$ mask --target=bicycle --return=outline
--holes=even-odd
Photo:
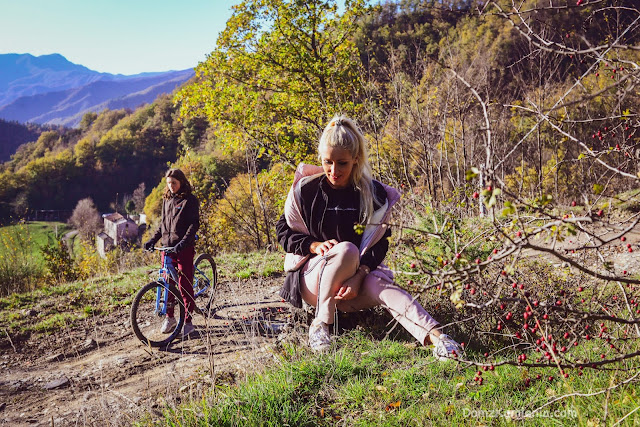
[[[151,347],[167,347],[182,331],[185,319],[185,306],[178,288],[178,272],[168,254],[174,248],[168,247],[154,247],[153,249],[163,252],[163,261],[162,266],[159,270],[157,280],[149,283],[141,288],[134,297],[130,315],[131,325],[136,336],[142,343]],[[214,299],[217,282],[217,274],[216,265],[211,255],[205,253],[197,256],[194,262],[194,299],[208,295],[207,303],[204,309],[196,308],[195,312],[206,316],[211,314],[211,305]],[[174,304],[174,312],[177,322],[174,328],[166,334],[160,332],[161,326],[166,316],[170,304]],[[170,294],[174,296],[172,303],[168,302]]]

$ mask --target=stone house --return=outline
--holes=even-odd
[[[107,214],[103,215],[104,223],[104,230],[96,236],[96,240],[97,250],[102,257],[105,257],[107,252],[117,246],[123,245],[127,243],[137,241],[139,234],[139,226],[132,220],[116,212],[116,213]]]

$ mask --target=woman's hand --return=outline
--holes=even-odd
[[[337,300],[350,300],[357,297],[361,286],[365,278],[368,273],[363,269],[358,269],[354,275],[350,278],[346,280],[338,290],[334,298]]]
[[[322,256],[324,256],[331,248],[337,244],[338,244],[337,240],[333,239],[322,242],[314,242],[310,245],[310,249],[312,253]]]

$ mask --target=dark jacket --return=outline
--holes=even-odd
[[[276,225],[276,230],[279,242],[287,253],[287,257],[293,254],[297,256],[296,268],[288,269],[285,264],[287,275],[279,295],[295,307],[302,307],[300,276],[304,263],[316,254],[310,254],[310,246],[313,241],[325,241],[331,239],[341,241],[350,241],[360,248],[363,236],[355,232],[354,227],[359,221],[360,204],[358,191],[354,188],[334,190],[326,182],[326,177],[320,174],[315,176],[309,176],[306,181],[295,182],[288,196],[285,211]],[[360,264],[367,265],[372,272],[380,265],[388,250],[388,238],[391,234],[390,229],[384,227],[384,232],[374,244],[361,254]],[[374,209],[382,211],[380,202],[387,201],[387,193],[383,185],[374,180]],[[291,212],[295,211],[299,214],[296,219],[287,218],[287,205]],[[302,175],[305,166],[301,164],[298,168]],[[295,197],[297,187],[299,197]],[[397,201],[398,196],[394,198],[393,203]]]
[[[310,234],[295,231],[289,227],[283,214],[276,225],[276,230],[279,242],[285,251],[301,255],[306,255],[310,253],[310,245],[315,241],[323,241],[334,239],[340,242],[349,241],[360,247],[362,235],[356,232],[354,227],[359,221],[360,204],[359,193],[355,188],[336,190],[332,189],[328,184],[325,176],[320,176],[305,183],[301,189],[301,214]],[[391,234],[391,230],[387,229],[383,237],[367,251],[362,255],[360,263],[369,267],[371,271],[375,270],[385,257],[388,250],[389,243],[388,238]],[[386,200],[386,192],[380,183],[374,180],[374,210],[381,207],[380,201]]]
[[[179,246],[179,249],[195,244],[195,239],[196,233],[199,227],[199,204],[197,199],[193,194],[183,195],[179,193],[167,199],[163,197],[161,223],[151,239],[154,243],[161,239],[161,244],[168,247]]]

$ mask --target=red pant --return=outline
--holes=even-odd
[[[194,269],[193,264],[195,252],[194,246],[190,246],[185,248],[177,254],[168,254],[177,270],[179,279],[178,286],[185,306],[186,312],[185,321],[190,322],[193,320],[191,315],[194,310],[195,306],[193,284]],[[173,303],[175,299],[174,295],[170,293],[168,298],[167,317],[174,317],[174,310]],[[164,268],[164,255],[162,258],[162,265]]]

